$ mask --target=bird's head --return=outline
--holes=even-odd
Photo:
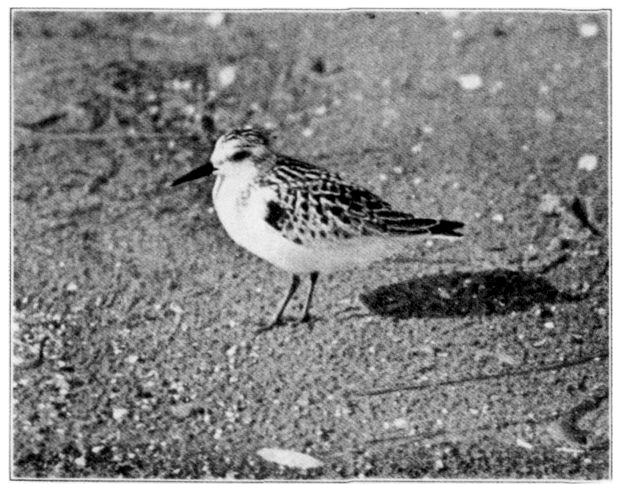
[[[172,186],[203,177],[208,176],[213,173],[224,175],[235,174],[250,170],[255,170],[256,164],[265,159],[270,153],[268,136],[257,128],[233,129],[219,137],[216,142],[209,162],[191,171],[173,182]]]

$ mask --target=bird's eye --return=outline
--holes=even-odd
[[[232,154],[230,159],[233,161],[240,161],[249,157],[251,154],[249,151],[245,150],[241,150]]]

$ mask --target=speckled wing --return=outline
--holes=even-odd
[[[449,236],[461,236],[455,230],[462,227],[463,223],[441,220],[416,218],[410,214],[393,210],[391,205],[366,189],[346,183],[341,177],[326,170],[306,163],[288,158],[280,157],[261,183],[271,186],[276,191],[276,198],[268,203],[266,222],[280,232],[287,238],[299,244],[309,245],[318,241],[340,240],[363,236],[431,234]]]

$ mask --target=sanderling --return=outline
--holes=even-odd
[[[368,190],[347,182],[338,175],[325,169],[272,151],[267,137],[258,129],[238,129],[227,132],[217,140],[210,161],[174,181],[172,186],[216,173],[217,178],[213,190],[214,206],[220,220],[230,237],[239,245],[276,266],[293,274],[289,289],[269,324],[258,328],[265,331],[281,322],[284,310],[300,284],[300,275],[310,275],[310,285],[302,315],[301,322],[309,321],[312,296],[319,273],[327,273],[364,265],[402,252],[405,244],[421,237],[435,237],[454,238],[462,236],[456,231],[465,225],[461,222],[415,217],[409,213],[394,210],[390,204]]]

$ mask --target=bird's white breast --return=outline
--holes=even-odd
[[[270,188],[256,186],[249,174],[247,178],[219,176],[213,191],[214,205],[219,218],[230,237],[238,244],[258,256],[281,268],[291,271],[286,265],[287,257],[300,246],[286,239],[265,221],[267,210],[267,202],[275,198],[275,192]]]

